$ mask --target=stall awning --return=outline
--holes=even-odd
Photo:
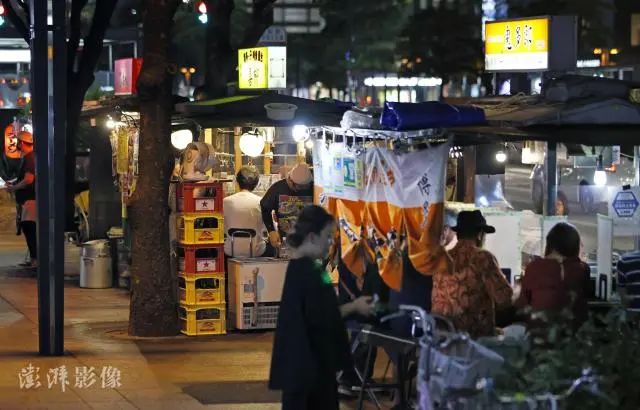
[[[349,104],[318,101],[270,93],[259,95],[243,95],[207,101],[183,103],[176,105],[176,111],[185,117],[190,118],[205,127],[261,126],[280,126],[284,127],[299,124],[310,126],[317,126],[321,125],[334,126],[339,125],[343,113],[350,108]],[[270,103],[285,103],[297,106],[296,115],[294,121],[275,121],[268,118],[264,106]]]
[[[574,100],[564,103],[552,103],[543,101],[540,97],[529,96],[517,98],[512,97],[469,100],[464,102],[483,108],[487,117],[487,125],[455,128],[449,130],[456,134],[456,138],[461,145],[468,143],[532,140],[603,146],[608,145],[640,145],[640,105],[618,98],[590,98]]]

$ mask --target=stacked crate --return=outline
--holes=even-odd
[[[223,182],[185,183],[178,184],[176,195],[177,223],[177,242],[179,308],[179,315],[182,333],[192,336],[226,333],[226,284],[224,264],[223,190]]]

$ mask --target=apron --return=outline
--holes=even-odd
[[[37,206],[35,200],[27,200],[21,207],[21,222],[37,222]]]

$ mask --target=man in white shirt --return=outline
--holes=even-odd
[[[236,177],[236,182],[241,190],[235,194],[223,199],[225,242],[225,255],[233,257],[258,257],[264,254],[266,246],[265,238],[266,234],[266,229],[263,222],[260,204],[260,197],[252,193],[259,181],[259,174],[254,167],[245,166],[240,169]],[[251,232],[251,239],[246,232]],[[253,252],[250,251],[253,246]]]

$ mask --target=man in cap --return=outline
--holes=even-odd
[[[282,238],[294,228],[298,216],[303,207],[313,203],[313,177],[308,165],[301,163],[290,170],[286,178],[273,184],[265,194],[260,203],[261,207],[263,221],[265,226],[269,233],[269,242],[274,248],[278,248],[281,244]],[[277,231],[274,225],[272,214],[275,211],[278,227]]]
[[[483,249],[486,235],[495,233],[495,228],[487,224],[485,219],[479,210],[463,211],[458,214],[456,226],[452,229],[457,233],[458,244],[449,252],[453,262],[453,271],[434,275],[432,297],[432,312],[446,317],[451,320],[458,330],[467,332],[474,338],[493,335],[495,330],[495,308],[506,308],[510,306],[513,292],[510,285],[501,271],[494,255]]]
[[[35,155],[33,149],[33,138],[32,134],[26,131],[21,131],[18,135],[18,148],[22,154],[22,162],[16,183],[7,185],[7,191],[15,193],[16,202],[20,207],[21,211],[20,215],[20,227],[25,236],[30,256],[30,261],[27,265],[34,268],[37,267],[37,232],[36,228],[37,214],[35,187]]]

